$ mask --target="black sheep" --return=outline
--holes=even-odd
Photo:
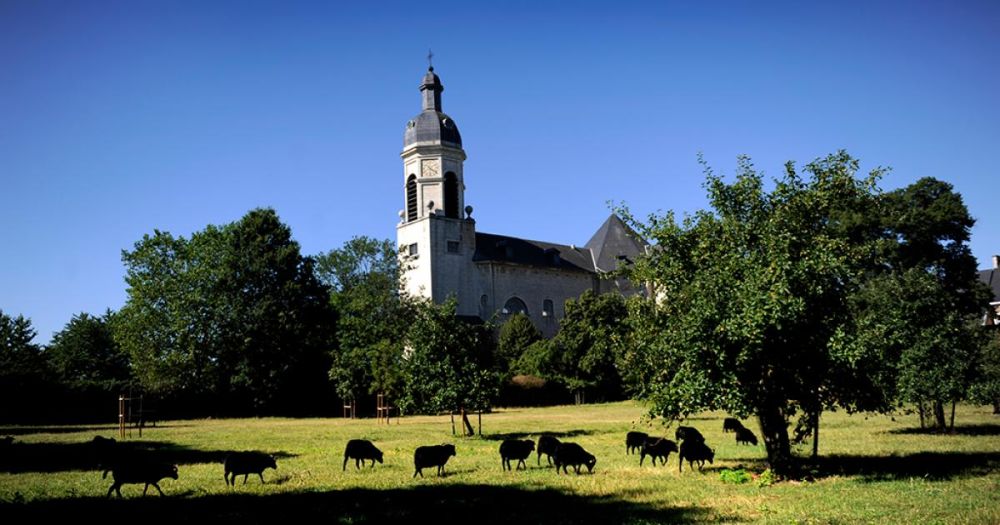
[[[556,450],[553,456],[557,474],[562,467],[563,472],[568,474],[567,466],[572,466],[577,474],[580,474],[580,467],[585,464],[591,474],[597,461],[595,457],[587,452],[579,445],[575,443],[561,443]]]
[[[113,438],[105,438],[101,436],[95,436],[90,443],[91,450],[96,467],[100,469],[107,470],[116,463],[121,454],[117,441]]]
[[[704,438],[698,430],[692,427],[680,426],[675,430],[675,439],[681,441],[704,442]]]
[[[752,431],[746,428],[742,427],[736,431],[735,437],[737,443],[750,444],[754,445],[754,446],[758,445],[758,441],[756,437]]]
[[[346,470],[346,465],[349,459],[355,459],[356,468],[360,470],[360,465],[366,460],[371,460],[371,468],[374,468],[375,462],[383,463],[383,453],[368,440],[352,439],[347,444],[345,448],[343,466],[342,470]]]
[[[228,455],[225,460],[224,467],[224,476],[227,486],[231,484],[235,487],[235,479],[240,474],[244,475],[244,486],[250,473],[257,473],[262,483],[264,483],[262,472],[268,468],[278,469],[274,457],[260,452],[235,452]]]
[[[510,463],[512,459],[518,460],[517,469],[524,465],[525,471],[527,468],[525,462],[535,448],[535,443],[531,440],[512,440],[508,439],[503,441],[500,446],[499,451],[502,461],[502,468],[505,470],[511,470]]]
[[[661,459],[664,466],[666,463],[670,452],[678,452],[678,448],[675,442],[665,438],[654,438],[649,438],[645,441],[641,450],[640,466],[642,466],[644,459],[647,455],[651,457],[654,467],[657,458]]]
[[[728,417],[724,419],[723,431],[724,433],[733,432],[737,432],[739,429],[744,428],[741,422],[734,418]]]
[[[699,462],[699,470],[701,470],[706,460],[712,465],[714,458],[714,451],[710,448],[702,441],[695,441],[687,440],[681,443],[679,453],[679,472],[682,471],[682,465],[685,460],[689,461],[689,465],[692,469],[695,461]]]
[[[444,474],[444,467],[450,457],[457,455],[454,445],[450,444],[441,444],[443,445],[423,446],[417,448],[414,453],[414,458],[415,472],[413,478],[419,474],[423,478],[422,469],[434,466],[436,466],[439,477]]]
[[[539,467],[540,465],[540,457],[542,454],[546,454],[549,465],[552,465],[552,459],[556,450],[561,443],[558,439],[550,435],[541,435],[538,440],[537,451],[537,459]]]
[[[103,472],[102,479],[106,478],[109,471],[111,472],[114,482],[107,492],[107,497],[111,497],[112,492],[116,492],[119,498],[123,497],[119,488],[124,484],[144,483],[143,497],[145,496],[150,485],[154,486],[159,492],[161,496],[165,495],[157,483],[164,478],[178,479],[178,471],[176,466],[171,464],[139,459],[133,461],[120,461]]]
[[[626,450],[627,454],[631,454],[633,452],[642,448],[649,437],[646,433],[634,431],[629,431],[626,436]]]

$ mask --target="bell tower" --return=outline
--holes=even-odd
[[[412,295],[426,297],[439,303],[454,295],[459,301],[458,313],[477,312],[477,303],[472,298],[472,260],[475,250],[475,223],[471,217],[471,207],[466,207],[464,197],[464,162],[466,158],[460,133],[454,120],[442,111],[443,86],[432,65],[425,74],[419,87],[422,100],[422,111],[406,123],[402,153],[404,199],[397,231],[405,289]]]

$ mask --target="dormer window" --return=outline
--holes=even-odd
[[[558,250],[553,248],[545,249],[545,263],[550,266],[560,266],[561,262],[561,258]]]

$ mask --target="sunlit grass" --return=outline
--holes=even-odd
[[[870,416],[829,413],[822,417],[820,456],[843,458],[848,467],[841,473],[828,464],[814,482],[787,482],[761,488],[754,482],[738,485],[722,482],[719,469],[741,467],[758,474],[766,457],[763,447],[737,445],[732,434],[722,434],[722,413],[705,413],[685,423],[699,428],[716,452],[716,463],[704,472],[678,472],[676,455],[672,454],[666,467],[638,466],[638,455],[625,455],[624,433],[635,428],[660,436],[674,433],[658,424],[642,421],[643,407],[630,403],[501,410],[483,416],[483,437],[453,437],[448,416],[404,418],[387,426],[372,420],[259,418],[255,419],[169,421],[124,440],[134,444],[164,443],[164,450],[191,461],[179,465],[180,479],[161,482],[167,501],[207,498],[217,506],[238,494],[276,497],[355,490],[363,492],[433,487],[443,495],[470,485],[529,491],[552,491],[594,501],[619,501],[664,514],[664,519],[823,523],[886,522],[1000,523],[1000,420],[981,407],[960,407],[956,420],[961,431],[953,436],[905,432],[919,426],[916,416]],[[0,472],[0,501],[35,503],[37,508],[79,498],[103,498],[111,483],[96,470],[67,470],[56,465],[47,472]],[[503,472],[497,452],[502,434],[525,434],[533,438],[542,430],[566,435],[599,458],[593,475],[558,475],[543,460],[540,468],[532,455],[527,471]],[[6,426],[0,433],[16,434],[15,451],[42,444],[76,446],[98,435],[113,437],[117,430],[110,425],[102,427],[59,427],[56,432]],[[241,476],[235,488],[225,487],[221,457],[233,450],[258,450],[278,454],[278,470],[265,471],[265,485],[252,475],[245,486]],[[425,469],[424,478],[413,479],[412,453],[418,445],[454,443],[459,454],[447,463],[447,476],[438,478],[432,469]],[[352,460],[342,472],[344,444],[351,438],[371,439],[385,454],[385,463],[356,471]],[[126,499],[140,499],[142,485],[127,485],[122,489]],[[343,512],[363,519],[371,510],[360,508]],[[696,513],[672,516],[671,509],[697,509]],[[648,519],[623,514],[620,521],[644,521]],[[142,504],[153,504],[156,494]],[[383,508],[376,515],[386,520]],[[756,431],[753,421],[743,422]],[[928,453],[908,460],[909,455]]]

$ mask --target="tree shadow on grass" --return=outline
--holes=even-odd
[[[530,438],[536,441],[539,435],[549,435],[557,438],[561,440],[566,438],[591,435],[595,432],[588,430],[577,429],[560,432],[519,432],[491,434],[484,434],[481,439],[493,441],[500,441],[510,439],[526,439]]]
[[[835,455],[821,456],[817,459],[801,458],[800,463],[803,477],[815,479],[834,476],[858,477],[865,482],[887,481],[916,478],[940,481],[960,477],[971,477],[987,475],[1000,469],[1000,452],[920,452],[918,453],[883,456],[849,455]],[[758,472],[767,468],[766,461],[756,458],[726,458],[726,462],[739,462],[738,468],[745,468]],[[716,465],[712,470],[727,468]]]
[[[981,424],[977,425],[958,425],[952,430],[950,429],[942,431],[937,429],[913,427],[889,430],[888,433],[893,434],[908,434],[931,435],[947,436],[952,435],[979,436],[996,436],[1000,435],[1000,424]]]
[[[281,523],[293,516],[296,521],[323,519],[314,523],[403,523],[410,525],[421,523],[460,523],[464,525],[510,524],[645,523],[706,521],[714,519],[706,509],[692,507],[656,508],[645,504],[606,497],[580,496],[552,489],[525,490],[516,488],[479,485],[456,485],[379,490],[365,489],[319,492],[287,493],[258,496],[241,494],[182,497],[171,494],[169,480],[161,484],[167,496],[138,496],[141,492],[132,485],[125,499],[79,498],[0,504],[0,512],[12,523],[20,522],[17,518],[39,520],[69,517],[78,522],[89,517],[99,517],[102,522],[124,519],[129,521],[183,523],[195,517],[199,522],[221,523]]]
[[[71,443],[26,443],[16,442],[0,454],[0,472],[16,473],[27,472],[52,472],[82,470],[98,470],[100,461],[95,447],[90,441]],[[137,442],[118,442],[116,446],[118,453],[126,457],[139,456],[147,460],[174,464],[223,463],[227,455],[235,451],[229,450],[198,450],[167,442],[145,441]],[[295,457],[294,453],[280,452],[268,452],[278,458]]]
[[[0,426],[0,435],[9,435],[14,436],[44,433],[60,434],[65,433],[92,432],[113,432],[117,433],[119,428],[117,425],[96,425],[94,426]]]

